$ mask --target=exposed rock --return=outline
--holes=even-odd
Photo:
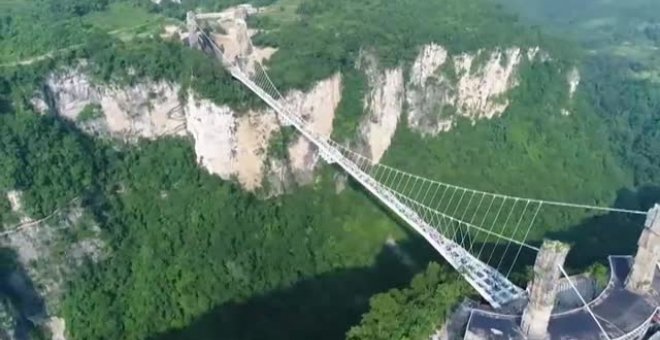
[[[94,225],[83,227],[92,232],[90,236],[70,242],[62,232],[63,229],[76,230],[82,227],[82,208],[71,206],[68,211],[57,213],[50,217],[13,233],[9,233],[0,243],[15,250],[19,261],[36,284],[41,294],[48,297],[48,301],[57,304],[61,295],[65,279],[72,270],[83,263],[83,259],[88,258],[93,261],[100,261],[105,256],[105,244],[100,237],[100,229]],[[55,250],[59,243],[64,249]]]
[[[341,98],[341,76],[337,73],[332,77],[320,82],[307,93],[303,93],[299,91],[292,91],[286,96],[285,105],[293,112],[301,112],[302,117],[310,128],[321,136],[326,137],[330,137],[333,127],[333,122],[336,110]],[[317,164],[319,158],[314,145],[301,135],[297,139],[288,149],[291,167],[299,183],[310,183],[313,179],[313,171]]]
[[[254,70],[255,63],[260,63],[270,58],[277,50],[276,48],[254,46],[251,39],[258,31],[253,29],[249,29],[247,23],[247,18],[252,15],[256,14],[259,10],[248,4],[229,8],[219,13],[215,13],[201,14],[196,17],[201,18],[215,19],[217,23],[221,28],[224,33],[214,34],[214,39],[216,43],[223,51],[223,53],[228,60],[238,60],[245,64],[247,70]]]
[[[569,86],[569,99],[573,99],[575,93],[580,83],[581,79],[581,77],[579,71],[575,66],[568,74],[567,78]]]
[[[10,203],[11,209],[13,214],[19,217],[20,224],[33,222],[32,220],[24,211],[21,198],[22,194],[20,191],[14,190],[9,190],[7,193],[7,198]]]
[[[198,163],[208,171],[225,179],[236,178],[246,190],[255,190],[261,188],[264,177],[268,177],[269,187],[283,189],[288,185],[274,182],[290,177],[285,173],[293,170],[296,180],[306,184],[312,180],[318,157],[312,145],[301,136],[288,147],[290,165],[267,160],[269,140],[279,129],[279,122],[273,110],[266,109],[255,112],[239,113],[224,105],[217,105],[208,100],[198,98],[194,93],[189,93],[189,100],[182,104],[179,100],[180,86],[164,82],[145,82],[139,85],[122,87],[94,84],[88,76],[76,69],[49,76],[46,86],[47,91],[43,98],[34,98],[33,103],[36,108],[46,112],[46,107],[50,107],[52,112],[75,122],[85,131],[91,134],[115,137],[131,143],[141,138],[153,139],[167,135],[181,136],[190,135],[194,140]],[[226,54],[233,58],[239,58],[251,65],[270,57],[276,50],[253,47],[250,39],[257,31],[247,29],[246,18],[257,10],[247,4],[228,9],[220,13],[201,14],[200,18],[215,19],[224,32],[216,37]],[[335,112],[341,98],[341,77],[339,73],[320,82],[308,92],[292,91],[284,97],[288,106],[302,113],[307,122],[322,136],[330,136]],[[92,105],[98,105],[102,114],[91,119],[80,114]],[[265,171],[276,171],[270,175]]]
[[[65,332],[66,330],[66,323],[64,319],[56,317],[52,317],[47,320],[45,325],[50,332],[51,336],[51,340],[66,340]]]
[[[508,90],[516,86],[518,82],[516,75],[517,68],[521,60],[521,50],[517,48],[511,48],[504,51],[486,52],[481,51],[477,54],[487,53],[488,58],[483,66],[475,64],[476,57],[468,54],[463,54],[454,58],[456,69],[459,75],[456,107],[459,114],[469,117],[484,118],[489,119],[504,112],[508,105],[508,99],[501,98]]]
[[[382,157],[389,147],[397,128],[403,105],[404,93],[403,69],[399,67],[383,71],[379,69],[378,61],[370,54],[364,52],[359,66],[367,75],[369,90],[364,100],[364,109],[367,113],[360,126],[360,137],[364,154],[375,162],[379,162]]]
[[[528,61],[533,61],[536,57],[540,51],[540,47],[536,46],[538,47],[535,47],[528,49],[526,53],[527,55]]]
[[[511,48],[504,50],[487,51],[481,50],[473,54],[465,53],[451,57],[443,47],[432,44],[423,47],[413,64],[407,90],[408,120],[409,126],[423,134],[434,135],[450,129],[456,121],[457,116],[462,116],[472,120],[493,118],[502,114],[510,104],[505,94],[518,84],[517,71],[524,55],[520,48]],[[528,59],[534,59],[539,51],[538,47],[525,52]]]
[[[183,38],[187,37],[187,32],[179,26],[177,25],[169,24],[171,25],[166,25],[163,27],[163,31],[160,35],[160,37],[166,39],[170,39],[176,37]]]
[[[52,112],[77,123],[86,133],[117,138],[127,142],[135,142],[141,138],[154,139],[163,136],[192,136],[199,164],[211,173],[226,179],[236,178],[246,190],[254,190],[261,187],[270,139],[279,129],[279,122],[273,110],[267,109],[256,112],[237,113],[227,105],[217,105],[207,99],[200,99],[192,92],[184,105],[179,102],[179,85],[162,82],[146,82],[140,85],[124,87],[94,84],[88,76],[78,71],[71,70],[63,73],[51,75],[47,82],[46,100],[35,98],[33,102],[49,102]],[[331,133],[335,110],[341,98],[341,76],[337,74],[320,82],[308,92],[293,91],[285,97],[289,106],[304,113],[309,124],[322,135],[327,136]],[[314,150],[305,139],[299,138],[289,149],[291,166],[300,179],[307,183],[317,162]],[[102,115],[88,119],[80,114],[91,105],[99,105]]]
[[[34,98],[33,105],[44,112],[45,108],[75,122],[86,132],[134,142],[141,138],[153,139],[167,135],[193,137],[198,163],[211,173],[226,179],[237,179],[246,190],[257,190],[267,184],[268,190],[283,191],[288,185],[282,182],[294,177],[299,183],[311,183],[318,160],[315,148],[301,136],[287,147],[288,163],[267,158],[270,139],[277,134],[281,126],[273,110],[265,109],[253,112],[236,112],[226,105],[218,105],[189,92],[187,103],[179,101],[180,85],[163,82],[145,82],[139,85],[122,87],[104,84],[94,84],[90,78],[75,69],[49,77],[44,98]],[[362,53],[357,67],[367,75],[368,89],[364,99],[365,116],[360,123],[357,136],[359,151],[377,162],[388,149],[398,126],[405,100],[407,109],[407,123],[414,130],[426,135],[434,135],[452,128],[459,116],[473,120],[490,119],[501,115],[509,105],[506,94],[518,84],[517,71],[522,60],[542,60],[549,57],[537,47],[524,51],[519,48],[499,49],[451,56],[441,45],[430,44],[423,47],[411,67],[409,80],[405,83],[403,67],[382,70],[376,57],[369,53]],[[256,63],[269,59],[276,49],[255,47],[250,39],[257,31],[248,27],[247,18],[260,10],[248,5],[240,5],[218,13],[196,14],[198,20],[207,20],[221,29],[213,37],[229,58],[244,63],[251,70]],[[331,136],[335,112],[341,99],[341,75],[337,73],[306,92],[292,91],[285,96],[287,106],[296,112],[300,112],[316,132],[323,136]],[[102,115],[91,119],[80,114],[91,105],[97,105]],[[569,79],[571,94],[579,81],[579,75]]]
[[[254,190],[261,187],[264,174],[264,167],[270,140],[274,133],[279,130],[277,118],[273,112],[267,111],[268,112],[258,113],[251,112],[239,118],[238,123],[235,165],[238,179],[242,186],[248,190]]]
[[[185,105],[187,129],[194,138],[194,145],[197,158],[199,164],[213,174],[215,174],[225,179],[229,179],[234,173],[233,160],[235,155],[236,135],[236,120],[233,111],[227,106],[218,106],[208,100],[198,100],[191,96],[191,100]]]
[[[48,319],[46,315],[53,314],[57,309],[63,293],[66,278],[87,259],[96,262],[102,260],[106,255],[106,245],[100,237],[101,230],[94,224],[90,224],[90,220],[85,218],[83,209],[74,201],[68,208],[55,212],[42,220],[35,220],[29,217],[22,208],[20,191],[10,191],[8,195],[14,211],[20,216],[25,216],[20,225],[4,233],[0,241],[0,245],[14,250],[18,261],[26,271],[29,279],[21,272],[12,273],[8,284],[16,291],[34,300],[30,312],[23,311],[33,323],[43,325],[49,329],[54,339],[64,339],[64,320],[53,316]],[[81,237],[78,232],[84,230],[87,236]],[[44,308],[40,295],[47,302]],[[33,283],[37,292],[32,292]]]
[[[181,4],[181,0],[164,0],[171,3]],[[162,0],[151,0],[151,2],[152,2],[159,5],[164,1]]]
[[[88,76],[76,70],[70,70],[63,73],[54,74],[47,78],[45,96],[46,102],[53,113],[79,123],[82,129],[93,134],[118,136],[127,141],[133,141],[139,138],[153,139],[165,135],[183,135],[181,109],[178,98],[179,89],[177,85],[160,82],[146,82],[138,85],[123,87],[94,84]],[[99,117],[82,117],[81,112],[91,105],[98,105],[104,114]]]

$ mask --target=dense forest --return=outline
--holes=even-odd
[[[113,255],[99,263],[88,263],[71,279],[61,310],[74,339],[340,339],[425,339],[464,297],[474,294],[445,264],[426,263],[441,260],[427,245],[349,180],[347,188],[338,194],[335,182],[339,173],[332,167],[323,168],[315,184],[295,189],[291,194],[265,200],[243,191],[234,183],[220,180],[197,167],[190,141],[170,138],[130,145],[89,138],[74,126],[51,115],[36,115],[29,101],[51,71],[86,59],[85,70],[99,81],[130,85],[148,79],[182,83],[182,98],[189,88],[217,102],[241,109],[261,104],[208,56],[151,35],[165,21],[181,19],[190,8],[217,10],[240,2],[235,0],[184,0],[182,6],[166,0],[160,6],[146,0],[31,0],[0,3],[0,192],[17,189],[24,193],[25,206],[32,217],[43,217],[79,197],[101,227]],[[352,137],[363,111],[362,97],[368,85],[356,66],[360,51],[370,49],[386,67],[410,63],[419,45],[433,40],[455,53],[506,46],[543,47],[552,55],[553,61],[526,64],[521,71],[521,85],[510,95],[512,104],[502,118],[478,123],[460,122],[455,130],[438,138],[424,138],[402,125],[384,162],[415,173],[481,189],[535,197],[645,209],[658,195],[660,87],[648,78],[631,77],[638,63],[612,54],[588,55],[574,44],[552,38],[484,0],[260,1],[252,3],[273,6],[250,22],[264,31],[254,38],[258,44],[280,47],[268,67],[281,88],[305,88],[339,70],[344,74],[345,84],[334,133],[343,140]],[[568,263],[575,268],[585,268],[609,253],[630,253],[640,223],[610,216],[569,215],[558,213],[545,216],[534,236],[537,242],[544,236],[568,240],[585,252]],[[569,103],[564,71],[580,64],[584,84],[570,105],[571,115],[563,118],[556,109]],[[13,63],[44,55],[52,57],[26,66]],[[0,221],[9,205],[0,200]],[[401,253],[408,254],[413,262],[401,260]]]

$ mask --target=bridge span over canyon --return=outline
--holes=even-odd
[[[656,265],[660,259],[660,205],[648,212],[518,197],[476,190],[422,177],[382,164],[314,131],[306,121],[305,112],[297,112],[290,108],[262,65],[257,62],[244,60],[239,57],[229,60],[210,32],[200,28],[200,20],[214,20],[214,16],[190,12],[187,17],[189,45],[216,55],[226,70],[276,112],[283,125],[292,126],[316,147],[319,155],[328,163],[336,165],[348,174],[381,203],[388,208],[426,240],[481,296],[491,307],[472,309],[464,337],[468,339],[639,339],[648,331],[660,306],[660,271]],[[593,210],[605,213],[647,215],[636,257],[610,256],[611,276],[608,285],[598,297],[587,302],[573,280],[562,266],[570,247],[557,241],[545,241],[540,247],[527,241],[541,212],[548,208]],[[525,290],[513,283],[510,277],[522,253],[536,255],[533,280]],[[560,281],[579,302],[574,308],[559,310],[555,302],[557,294],[561,292]]]

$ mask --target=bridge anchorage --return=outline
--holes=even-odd
[[[230,60],[209,33],[199,28],[198,20],[222,18],[214,14],[197,14],[190,12],[187,17],[189,46],[213,53],[232,75],[276,112],[283,124],[291,126],[317,147],[319,156],[329,163],[336,164],[425,239],[489,304],[490,308],[476,308],[471,311],[465,339],[501,338],[506,339],[637,339],[646,332],[660,303],[660,272],[656,268],[660,254],[660,205],[646,212],[509,196],[466,188],[422,177],[378,163],[315,131],[307,123],[302,114],[287,107],[286,102],[261,63],[236,57]],[[595,300],[588,302],[584,297],[584,280],[568,276],[562,265],[570,247],[555,241],[545,241],[540,248],[526,242],[542,210],[565,208],[647,216],[646,227],[640,240],[638,253],[633,262],[631,257],[611,256],[610,261],[611,277],[607,287]],[[513,283],[510,277],[521,255],[536,255],[533,281],[525,290]],[[563,299],[574,300],[571,309],[559,302]],[[621,305],[632,308],[626,313],[621,313]]]

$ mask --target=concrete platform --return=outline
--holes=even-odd
[[[629,274],[634,259],[630,256],[610,256],[609,261],[611,273],[608,285],[604,291],[595,299],[588,304],[611,339],[637,339],[644,335],[652,322],[654,316],[660,309],[660,270],[655,270],[652,293],[643,295],[635,294],[625,289],[625,281]],[[500,314],[484,310],[474,309],[469,319],[464,339],[468,340],[483,339],[524,339],[519,326],[521,316]],[[550,339],[565,340],[575,339],[586,340],[600,340],[602,332],[585,307],[581,307],[561,313],[553,314],[548,327]]]

